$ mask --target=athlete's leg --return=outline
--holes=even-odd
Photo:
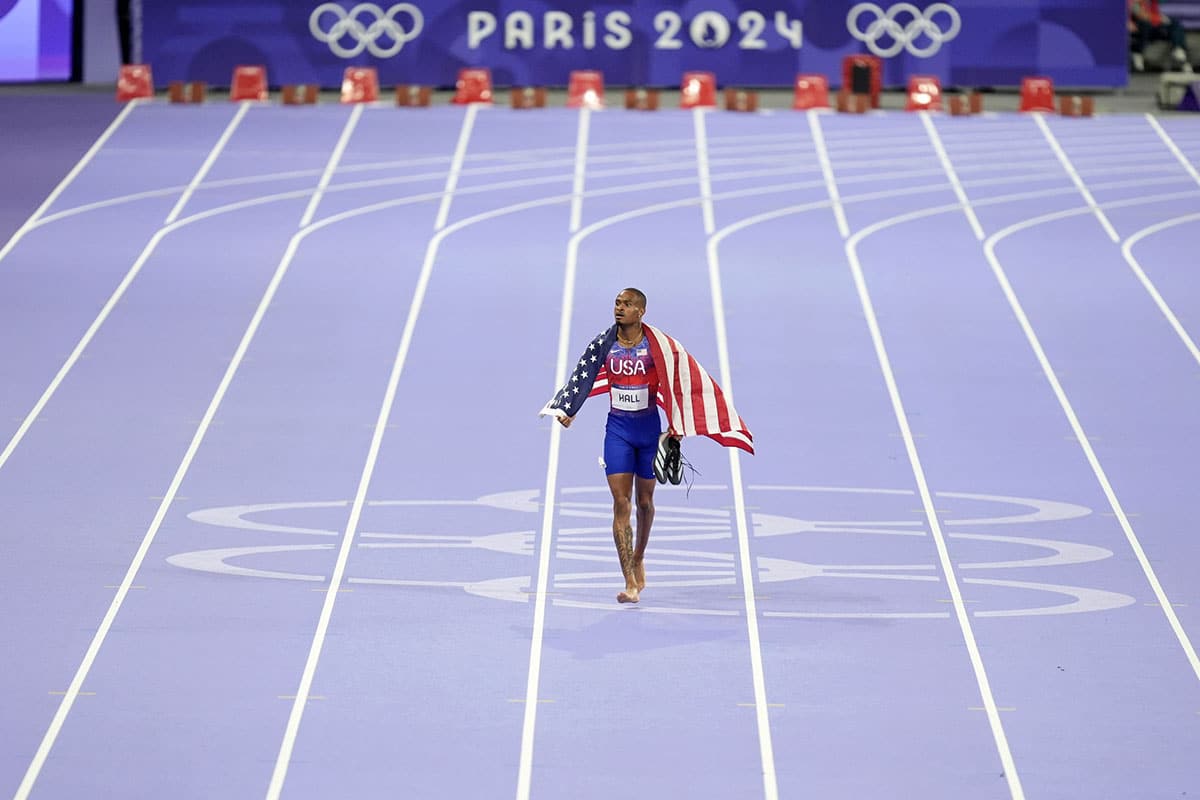
[[[616,596],[619,602],[638,602],[638,589],[633,570],[633,554],[634,550],[633,531],[631,520],[634,477],[632,473],[608,474],[607,480],[613,499],[613,535],[626,588]]]
[[[655,478],[645,478],[638,476],[635,481],[637,513],[637,537],[632,559],[633,563],[633,570],[637,588],[639,592],[645,588],[644,554],[648,543],[655,512],[653,501],[653,496],[657,482]]]

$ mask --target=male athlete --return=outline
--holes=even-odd
[[[656,482],[679,484],[682,478],[679,437],[694,434],[706,435],[727,446],[736,446],[753,453],[752,436],[718,386],[677,341],[641,321],[646,311],[646,296],[638,289],[626,288],[617,295],[614,307],[615,324],[590,342],[567,382],[540,413],[553,416],[568,429],[587,396],[604,392],[610,395],[610,410],[606,426],[603,462],[613,502],[613,536],[626,586],[616,597],[619,603],[637,603],[645,586],[644,556],[654,516],[653,496]],[[638,512],[636,544],[631,523],[632,504],[635,492]],[[659,405],[668,413],[668,431],[663,434],[658,411]]]

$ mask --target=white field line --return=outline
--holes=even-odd
[[[179,220],[157,232],[105,304],[53,379],[0,454],[0,469],[4,465],[105,321],[157,247],[167,235],[196,222],[270,203],[313,196],[316,189],[309,188],[247,199],[200,212]],[[631,192],[693,184],[694,176],[590,190],[584,196],[594,198]],[[560,179],[540,177],[487,184],[457,191],[459,196],[497,191],[559,181]],[[846,198],[846,203],[917,194],[935,190],[939,187],[917,186],[901,189],[867,193]],[[990,198],[974,202],[976,207],[1071,192],[1071,189],[1054,189],[1041,192],[1027,192]],[[443,198],[443,193],[439,191],[384,202],[389,207],[398,204],[418,203]],[[760,187],[736,192],[718,193],[716,197],[724,199],[754,195],[764,192]],[[983,185],[1020,182],[1020,177],[970,182],[966,185]],[[820,182],[783,184],[776,190],[781,191],[817,186]],[[871,177],[843,178],[842,183],[871,182]],[[1111,187],[1148,183],[1143,181],[1112,183]],[[343,187],[331,186],[326,192],[336,191]],[[922,175],[938,171],[920,171]],[[746,176],[763,174],[756,171]]]
[[[288,250],[276,270],[239,344],[172,480],[158,507],[154,517],[81,661],[31,762],[13,799],[24,800],[28,797],[103,644],[154,540],[213,419],[286,272],[299,242],[308,231],[302,231],[294,236]],[[332,157],[325,171],[331,172],[336,163]]]
[[[316,190],[312,195],[299,224],[302,229],[309,225],[332,178],[332,170],[326,169],[321,176]],[[352,111],[335,147],[331,159],[331,163],[336,163],[344,152],[361,116],[364,106],[358,103]]]
[[[985,234],[951,162],[936,128],[934,121],[929,113],[921,112],[920,115],[922,123],[931,141],[940,161],[961,204],[963,210],[974,233],[980,242],[984,239]]]
[[[469,104],[466,109],[459,137],[452,159],[451,167],[447,175],[442,201],[435,222],[435,230],[440,230],[445,227],[450,207],[464,162],[466,150],[479,108],[479,104]]]
[[[996,246],[1009,236],[1037,225],[1079,214],[1079,209],[1043,215],[1011,225],[989,237],[985,243],[985,253],[994,274],[1035,355],[1115,516],[1151,588],[1195,675],[1200,679],[1200,660],[1157,576],[1124,509],[1119,500],[1074,410],[995,253]],[[1147,202],[1151,198],[1140,198],[1107,204],[1111,208]],[[1089,203],[1089,210],[1096,210]]]
[[[141,102],[136,100],[129,101],[126,105],[68,173],[55,187],[42,203],[0,250],[0,261],[2,261],[29,230],[33,228],[41,217],[91,161],[124,121]]]
[[[840,235],[844,238],[849,237],[849,228],[843,207],[840,198],[828,151],[817,113],[808,111],[808,120],[817,154],[825,179],[827,191],[831,199],[833,211]]]
[[[564,293],[560,323],[557,362],[553,392],[565,382],[569,357],[568,352],[575,282],[581,245],[591,235],[605,228],[633,219],[665,211],[699,205],[703,202],[701,198],[689,197],[630,210],[595,222],[575,233],[569,241],[564,281]],[[556,487],[560,429],[558,425],[552,425],[550,459],[551,467],[548,471],[542,534],[543,550],[541,554],[542,565],[539,569],[539,581],[538,594],[545,595],[546,587],[540,580],[541,575],[548,575],[549,543],[553,528],[554,502]],[[530,730],[523,740],[517,800],[528,800],[532,782],[533,731]],[[712,195],[714,200],[761,195],[790,189],[787,185],[767,189],[751,189]],[[537,697],[537,681],[532,679],[527,686],[526,720],[530,726],[534,724],[537,703],[528,702],[529,697]],[[883,193],[873,193],[866,199],[874,199],[880,195],[894,195],[919,193],[928,190],[918,187]],[[794,211],[830,206],[828,199],[788,209]],[[535,202],[540,204],[570,200],[572,195]]]
[[[172,223],[177,219],[197,188],[207,176],[216,160],[224,149],[236,129],[251,106],[251,103],[240,103],[237,111],[212,149],[164,221],[164,225]]]
[[[778,800],[779,793],[770,723],[768,699],[756,600],[756,583],[757,571],[751,555],[743,479],[740,464],[740,452],[735,448],[728,448],[737,535],[739,567],[742,577],[743,601],[745,607],[750,661],[764,800]],[[744,223],[728,226],[718,232],[708,225],[713,221],[711,196],[704,159],[698,158],[702,192],[709,212],[705,217],[707,240],[706,246],[712,307],[722,384],[730,406],[734,405],[733,384],[721,280],[716,254],[718,244],[728,233],[743,227]],[[697,115],[697,154],[703,154],[703,117]]]
[[[581,223],[583,194],[585,190],[586,157],[588,149],[591,110],[585,107],[580,110],[580,114],[575,151],[573,194],[569,229],[572,234],[579,229]]]
[[[555,422],[551,427],[544,494],[542,526],[538,549],[537,581],[534,590],[534,608],[516,792],[516,800],[528,800],[531,792],[540,674],[553,539],[553,526],[556,504],[558,470],[561,446],[561,426]],[[590,111],[584,108],[580,113],[576,143],[575,176],[570,227],[571,241],[578,237],[582,211],[583,189],[587,163]],[[556,389],[565,382],[571,311],[574,293],[575,267],[569,254],[564,277],[555,383]]]
[[[961,210],[961,205],[955,204],[896,216],[871,225],[861,230],[846,241],[845,249],[879,364],[929,526],[958,624],[964,641],[1000,759],[1011,797],[1015,800],[1023,800],[1024,794],[986,671],[963,599],[962,594],[912,432],[866,283],[863,269],[857,253],[857,246],[864,238],[885,228],[952,210]]]
[[[155,234],[110,296],[70,354],[0,453],[0,470],[4,466],[55,393],[164,238],[176,231],[191,224],[215,217],[278,201],[316,196],[314,189],[304,189],[244,200],[200,212],[176,221],[161,229]],[[689,177],[598,189],[585,194],[589,197],[598,197],[695,183],[693,177]],[[545,177],[496,183],[459,190],[457,195],[479,194],[529,186],[549,182]],[[384,202],[387,207],[442,199],[445,191],[437,191]],[[779,192],[803,188],[804,184],[793,184],[781,185]],[[746,192],[724,194],[730,198]]]
[[[693,124],[695,143],[695,148],[701,200],[701,206],[704,229],[706,236],[711,236],[715,228],[714,211],[712,200],[711,179],[707,148],[707,139],[703,116],[704,110],[696,107],[693,111]]]
[[[276,800],[282,792],[301,723],[340,589],[384,436],[395,400],[400,380],[431,276],[439,244],[449,230],[444,224],[466,152],[478,107],[470,104],[465,114],[441,199],[436,226],[437,231],[428,244],[390,375],[374,428],[372,438],[323,602],[322,607],[300,678],[266,795],[269,800]],[[343,136],[334,157],[339,158],[347,137]]]
[[[1176,159],[1194,181],[1200,184],[1200,174],[1153,115],[1145,114],[1148,122]]]
[[[1040,113],[1032,115],[1065,171],[1066,171],[1113,242],[1118,242],[1120,238],[1113,226],[1085,185],[1081,177],[1074,167]]]
[[[955,617],[965,644],[1012,800],[1023,800],[1024,794],[983,661],[971,624],[928,483],[877,318],[857,250],[859,243],[867,237],[889,227],[953,210],[961,210],[964,195],[960,194],[960,203],[893,216],[870,225],[845,239],[845,251],[881,372],[903,442],[953,606]],[[818,156],[824,161],[828,160],[822,142],[818,142]],[[831,200],[837,201],[836,195],[831,194]]]
[[[1133,254],[1133,247],[1144,238],[1180,224],[1200,221],[1200,213],[1192,213],[1170,219],[1142,229],[1138,231],[1124,241],[1121,248],[1124,258],[1152,299],[1196,362],[1200,365],[1200,349],[1157,289]]]
[[[988,237],[984,245],[985,256],[1062,409],[1089,464],[1153,592],[1195,675],[1200,679],[1200,659],[1161,583],[1086,434],[995,252],[997,245],[1009,236],[1045,223],[1079,215],[1081,209],[1070,209],[1042,215],[1013,224]],[[1193,213],[1147,227],[1125,240],[1121,250],[1127,262],[1195,360],[1200,364],[1200,351],[1132,254],[1132,247],[1144,237],[1175,225],[1200,219],[1200,213]],[[1104,204],[1111,208],[1195,196],[1195,191],[1137,198]],[[1073,170],[1065,152],[1056,148],[1063,163],[1071,173],[1090,210],[1106,220],[1093,197]],[[1151,117],[1152,125],[1199,186],[1200,178],[1155,120]],[[1046,130],[1044,121],[1038,123]]]

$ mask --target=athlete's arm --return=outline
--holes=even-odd
[[[573,421],[574,417],[568,416],[560,416],[555,419],[565,428],[569,428]]]

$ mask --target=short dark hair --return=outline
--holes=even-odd
[[[637,299],[642,308],[645,309],[647,302],[646,296],[643,292],[636,288],[630,287],[626,287],[622,292],[628,292],[633,294]]]

